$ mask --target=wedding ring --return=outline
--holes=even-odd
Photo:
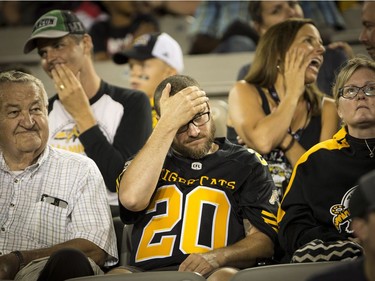
[[[64,88],[66,87],[62,84],[58,87],[62,90],[66,89]]]

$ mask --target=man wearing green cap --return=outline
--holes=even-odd
[[[49,111],[50,133],[49,144],[56,147],[84,154],[93,159],[99,168],[104,178],[107,188],[109,201],[114,215],[118,212],[118,201],[116,191],[116,178],[120,173],[126,160],[133,155],[142,147],[152,130],[151,121],[151,108],[147,96],[139,91],[122,88],[108,84],[99,77],[95,70],[92,58],[93,48],[91,37],[87,33],[83,25],[74,13],[66,10],[52,10],[39,18],[35,24],[31,35],[24,47],[24,53],[28,53],[36,48],[41,59],[41,64],[46,73],[53,79],[57,93],[49,101]]]

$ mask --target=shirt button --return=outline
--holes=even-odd
[[[5,231],[5,228],[3,227],[1,227],[1,231]]]
[[[10,205],[10,207],[14,207],[15,206],[12,202]]]
[[[17,179],[18,178],[14,179],[14,183],[18,183],[20,181]]]

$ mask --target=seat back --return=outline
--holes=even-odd
[[[122,235],[121,249],[119,258],[120,260],[119,265],[128,265],[130,260],[131,248],[131,235],[133,227],[133,225],[129,225],[124,225]]]
[[[212,99],[209,101],[211,109],[210,107],[210,109],[212,118],[214,120],[216,127],[216,132],[215,137],[226,137],[226,133],[227,129],[226,126],[227,116],[228,106],[227,102],[221,99]]]
[[[242,270],[235,274],[230,281],[238,281],[261,280],[284,281],[303,281],[314,273],[319,271],[343,263],[341,262],[334,261],[332,262],[321,262],[299,263],[294,263],[274,265],[256,267]]]
[[[0,37],[1,41],[0,48],[0,65],[7,64],[13,65],[11,64],[23,65],[27,67],[30,64],[39,65],[40,61],[40,58],[37,52],[31,52],[27,54],[23,54],[23,48],[26,41],[30,36],[33,28],[32,24],[27,26],[16,26],[0,27]]]
[[[113,217],[112,220],[113,220],[114,228],[116,236],[117,245],[119,260],[121,259],[122,240],[123,234],[124,224],[121,220],[120,217]]]
[[[147,272],[142,272],[130,274],[110,275],[91,276],[83,277],[68,279],[65,281],[156,281],[154,280],[161,281],[205,281],[206,279],[200,275],[192,272],[167,271],[151,271]]]

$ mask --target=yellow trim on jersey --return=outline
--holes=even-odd
[[[152,128],[156,128],[155,127],[158,121],[157,116],[156,109],[155,111],[154,104],[154,99],[152,98],[148,99],[150,100],[150,104],[152,109],[151,115],[152,113]]]
[[[310,155],[311,155],[317,151],[322,149],[329,150],[339,150],[351,146],[347,143],[346,136],[347,132],[344,126],[332,137],[334,138],[319,143],[315,145],[303,154],[297,162],[294,168],[288,185],[282,200],[279,209],[278,207],[277,221],[279,224],[282,219],[285,213],[285,212],[281,207],[283,201],[290,189],[295,177],[296,171],[298,168],[298,166],[307,161]]]
[[[264,166],[268,166],[268,164],[266,160],[264,159],[262,155],[261,155],[256,151],[250,148],[247,148],[248,152],[252,153],[250,154],[255,154],[255,155],[258,159],[260,163]]]
[[[121,179],[125,171],[125,168],[116,179],[116,193],[119,193],[119,188]]]
[[[278,232],[278,227],[276,215],[267,211],[263,210],[261,211],[262,217],[264,222],[268,224],[277,232]]]

